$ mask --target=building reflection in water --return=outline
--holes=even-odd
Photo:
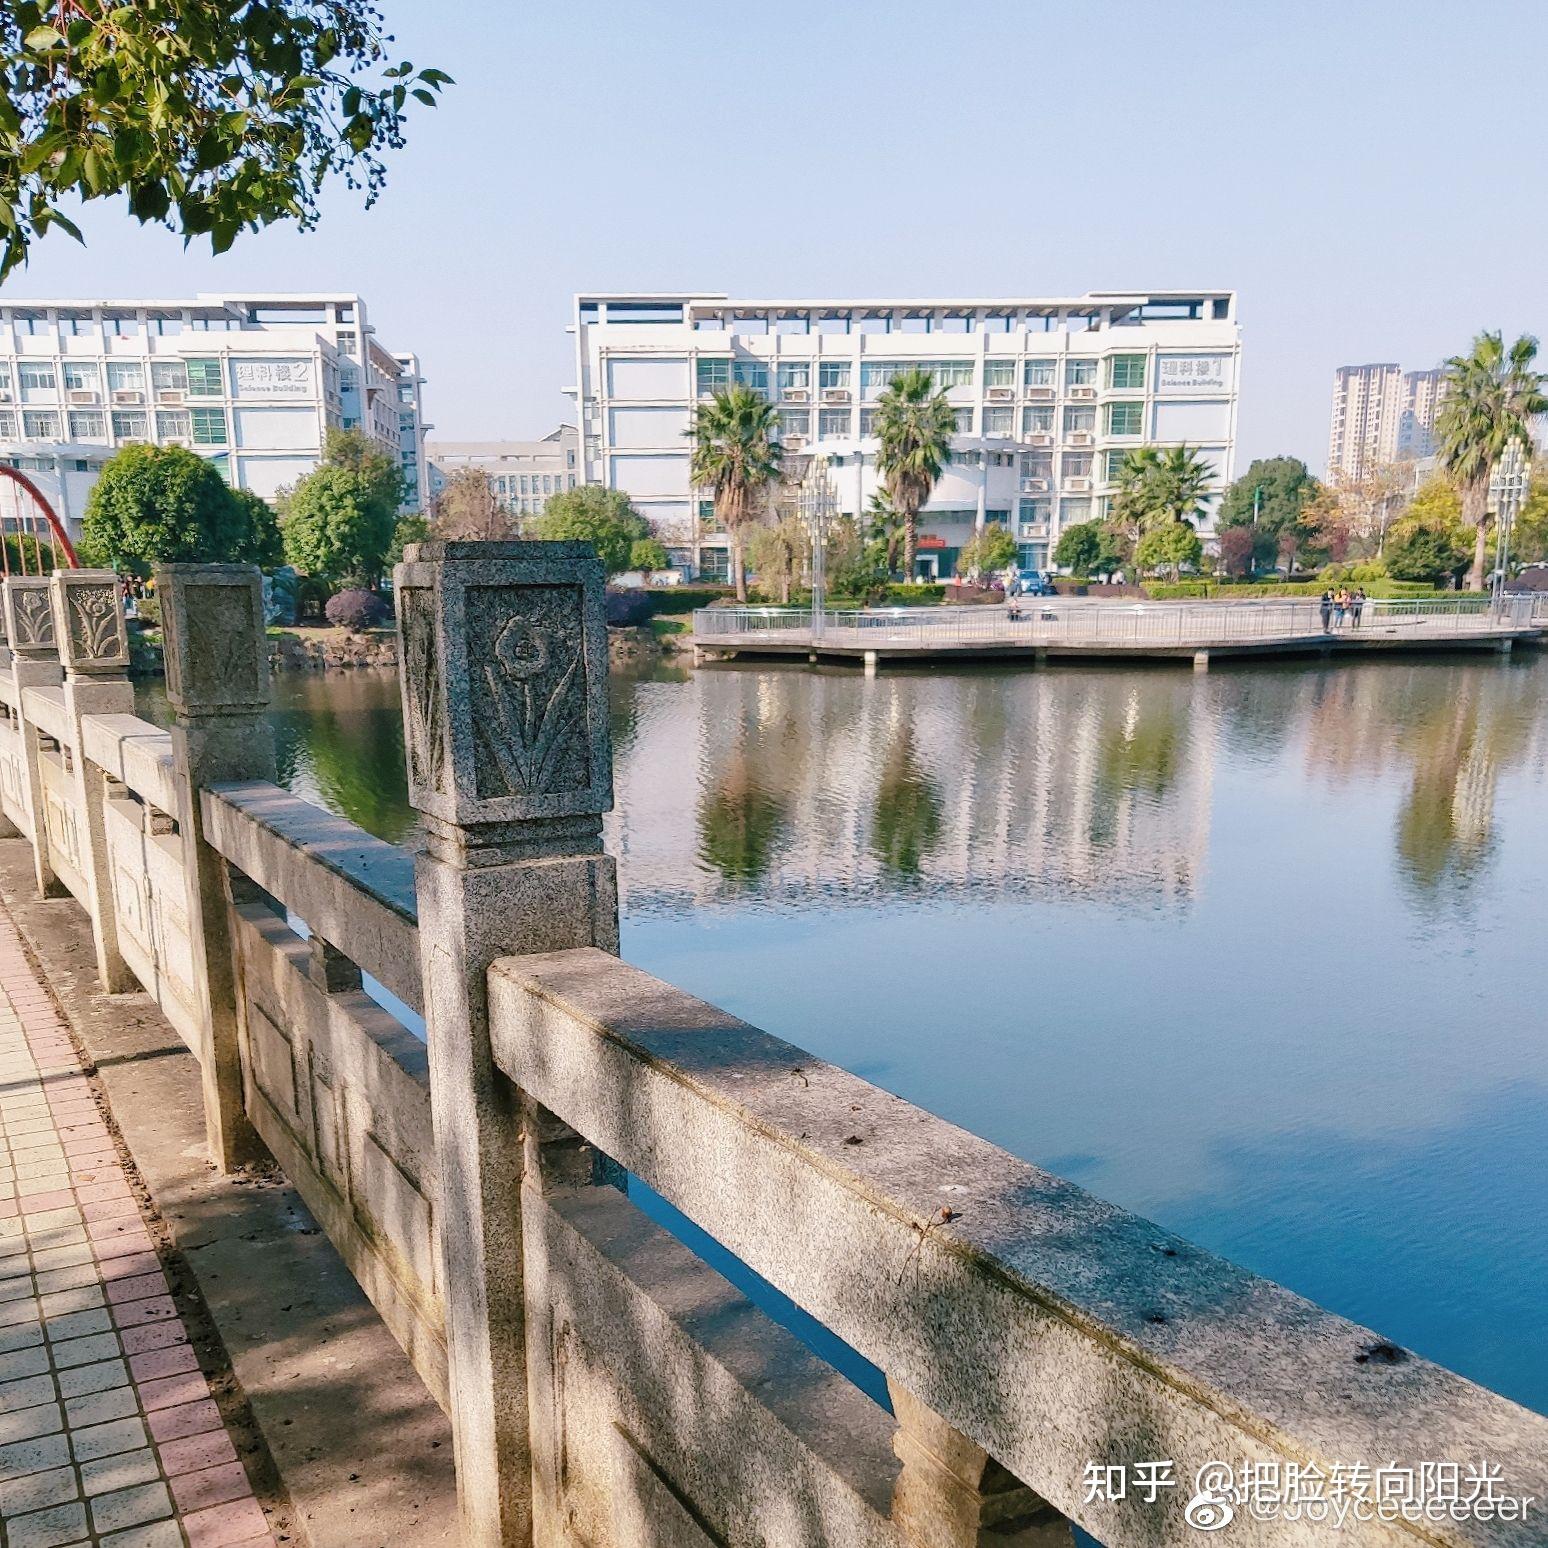
[[[619,799],[608,837],[622,861],[626,909],[642,911],[754,901],[774,905],[913,894],[929,899],[1053,893],[1138,903],[1187,901],[1198,885],[1207,848],[1212,746],[1210,700],[1188,676],[1167,673],[901,675],[868,682],[853,674],[738,669],[700,672],[685,684],[638,683],[618,773]]]

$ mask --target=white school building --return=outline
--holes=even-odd
[[[1016,533],[1024,566],[1045,567],[1062,528],[1105,515],[1123,455],[1140,445],[1196,447],[1214,469],[1212,508],[1200,530],[1209,537],[1218,495],[1234,475],[1240,347],[1235,294],[1229,291],[1095,292],[1080,297],[1027,299],[743,301],[716,294],[583,293],[574,302],[576,382],[567,390],[577,403],[584,480],[624,490],[655,526],[677,563],[709,579],[726,575],[729,545],[715,528],[711,502],[690,485],[688,431],[696,401],[735,381],[757,388],[777,404],[785,448],[827,458],[842,512],[861,515],[878,486],[873,404],[891,378],[914,365],[931,371],[955,405],[958,429],[949,465],[921,517],[921,572],[946,576],[975,527],[997,521]]]

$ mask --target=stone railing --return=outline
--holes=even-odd
[[[1072,1522],[1117,1545],[1322,1543],[1522,1545],[1544,1541],[1548,1422],[620,961],[615,884],[600,830],[612,794],[600,566],[574,545],[474,544],[412,548],[397,578],[410,796],[423,818],[425,849],[411,858],[274,785],[257,575],[244,567],[169,567],[160,578],[174,728],[169,736],[132,717],[116,611],[94,654],[72,632],[111,578],[89,572],[6,584],[11,659],[0,668],[0,810],[33,844],[39,888],[72,893],[91,911],[104,983],[151,991],[200,1059],[212,1156],[224,1167],[272,1151],[453,1420],[465,1545],[870,1545],[1069,1544]],[[640,1203],[642,1183],[879,1371],[884,1407],[747,1298]],[[1322,1488],[1326,1506],[1231,1499],[1210,1463]],[[1487,1500],[1424,1500],[1426,1465],[1498,1471]],[[1172,1482],[1145,1489],[1139,1465],[1164,1462]]]

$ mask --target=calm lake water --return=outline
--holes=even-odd
[[[620,869],[626,958],[1528,1405],[1548,1413],[1548,1044],[1543,946],[1548,880],[1548,657],[1216,670],[990,669],[886,675],[743,667],[616,677],[613,698],[618,806],[607,833]],[[281,677],[274,712],[285,782],[394,842],[412,837],[395,678],[342,675]]]

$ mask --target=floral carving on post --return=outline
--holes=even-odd
[[[70,587],[68,593],[72,618],[71,643],[78,654],[94,660],[101,660],[120,655],[119,626],[115,593],[111,585]]]
[[[495,644],[495,663],[483,669],[495,715],[494,725],[480,723],[477,728],[509,794],[549,794],[578,725],[579,707],[571,693],[581,666],[581,653],[577,643],[568,650],[568,660],[556,682],[545,690],[539,685],[551,662],[552,648],[548,639],[515,617],[507,622]]]
[[[55,640],[52,609],[48,593],[41,589],[29,589],[16,592],[14,603],[13,645],[20,648],[37,648],[52,647]]]

